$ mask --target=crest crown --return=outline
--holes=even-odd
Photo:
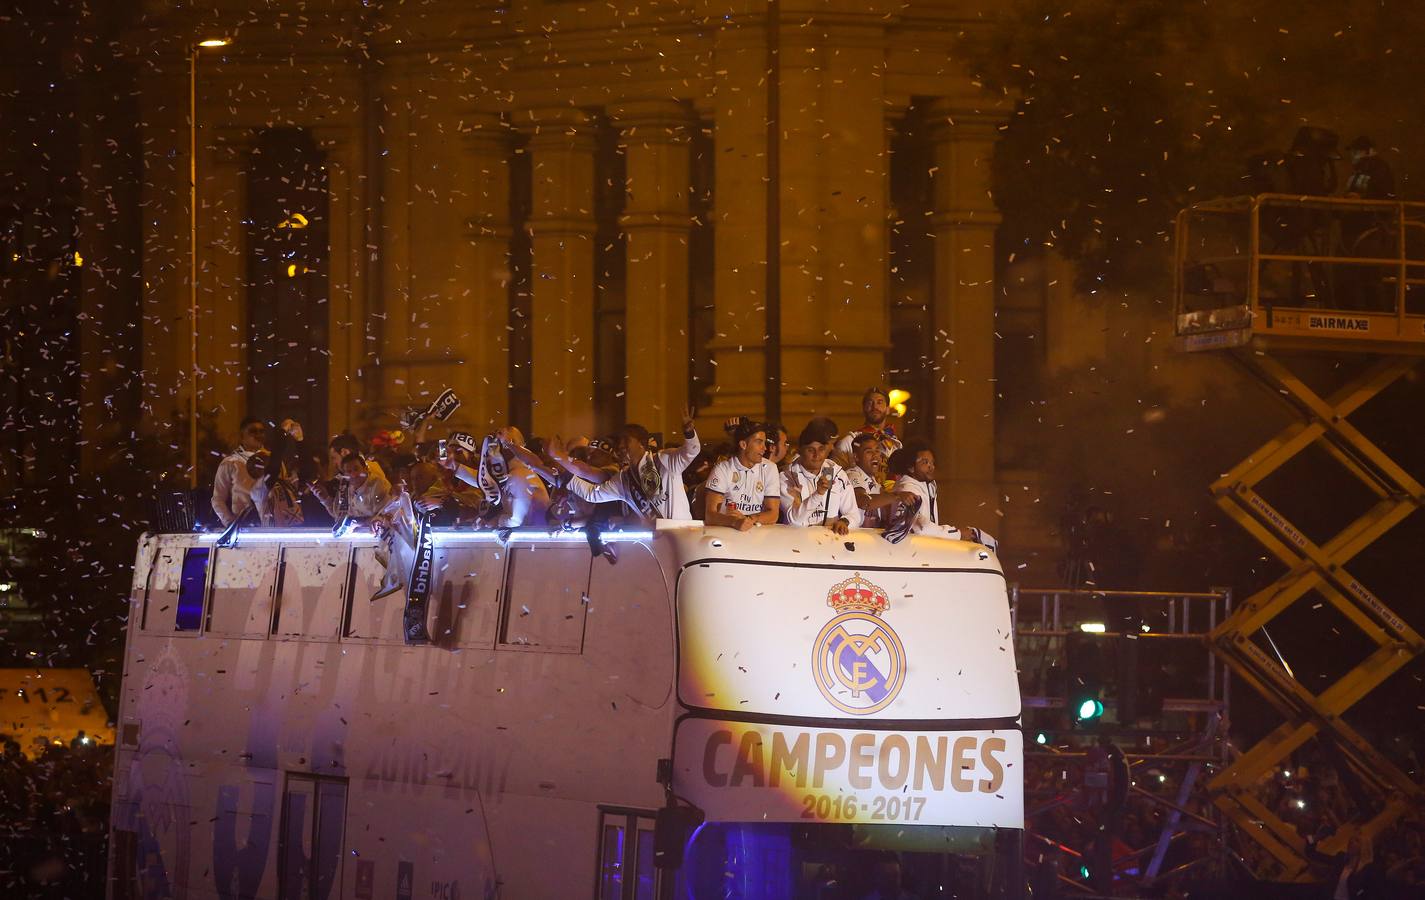
[[[858,611],[878,615],[890,607],[889,597],[884,590],[862,577],[858,572],[851,578],[837,584],[828,593],[827,604],[839,613]]]

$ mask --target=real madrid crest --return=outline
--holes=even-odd
[[[856,573],[853,577],[832,587],[826,601],[837,613],[820,631],[813,646],[813,670],[818,688],[825,699],[839,710],[854,715],[870,715],[892,703],[905,683],[905,650],[900,638],[881,617],[891,606],[885,591]]]

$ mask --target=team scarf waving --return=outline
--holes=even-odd
[[[493,509],[500,507],[503,488],[509,477],[508,468],[502,455],[499,442],[494,434],[489,434],[484,437],[481,448],[477,477],[479,490],[484,494],[486,503]]]
[[[893,544],[898,544],[910,534],[923,502],[921,497],[916,496],[911,502],[901,504],[892,514],[882,536]]]
[[[618,476],[623,480],[625,490],[624,494],[636,511],[645,517],[652,519],[658,517],[660,500],[663,492],[662,473],[652,453],[647,453],[639,464],[626,466]]]

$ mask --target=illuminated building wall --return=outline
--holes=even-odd
[[[248,195],[275,131],[293,136],[320,153],[327,193],[325,253],[291,259],[293,280],[321,278],[323,289],[283,295],[324,306],[326,328],[286,348],[306,379],[325,379],[328,431],[390,425],[391,414],[450,385],[465,399],[455,422],[479,431],[512,418],[540,434],[589,432],[623,417],[672,433],[684,402],[698,399],[705,431],[734,413],[775,411],[795,431],[814,413],[855,424],[863,389],[901,376],[914,385],[910,427],[940,446],[947,493],[968,511],[993,498],[994,464],[994,226],[987,159],[1007,105],[973,86],[955,62],[956,3],[782,2],[776,28],[763,2],[599,4],[565,2],[372,4],[333,2],[250,13],[248,3],[209,3],[198,17],[156,2],[133,35],[143,66],[145,398],[158,420],[183,420],[189,391],[188,46],[208,36],[233,40],[197,54],[198,406],[230,437],[252,396],[252,363],[275,330],[254,327],[253,299],[289,270],[256,275],[249,258],[254,237],[279,226],[270,204]],[[901,147],[922,175],[909,190],[892,189]],[[916,297],[892,297],[909,277]],[[919,205],[910,222],[897,194]],[[780,89],[768,96],[769,62]],[[768,376],[782,385],[769,399]]]

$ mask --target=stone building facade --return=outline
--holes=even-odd
[[[244,413],[305,418],[318,430],[389,428],[400,411],[452,386],[465,401],[452,424],[479,432],[511,420],[540,435],[592,433],[625,419],[672,433],[684,404],[696,403],[705,433],[734,413],[779,417],[794,432],[812,414],[855,425],[864,388],[878,383],[913,389],[907,429],[936,445],[952,517],[996,504],[996,211],[990,191],[989,156],[1010,104],[976,86],[957,58],[959,33],[973,26],[973,11],[954,0],[731,0],[373,2],[369,0],[292,0],[255,13],[247,2],[154,0],[125,38],[137,60],[143,141],[143,407],[157,421],[183,421],[195,379],[199,412],[230,437]],[[189,141],[196,147],[196,235],[190,234]],[[190,293],[190,239],[196,241],[196,305]],[[228,46],[193,49],[206,38],[230,39]],[[197,128],[189,133],[190,88]]]

